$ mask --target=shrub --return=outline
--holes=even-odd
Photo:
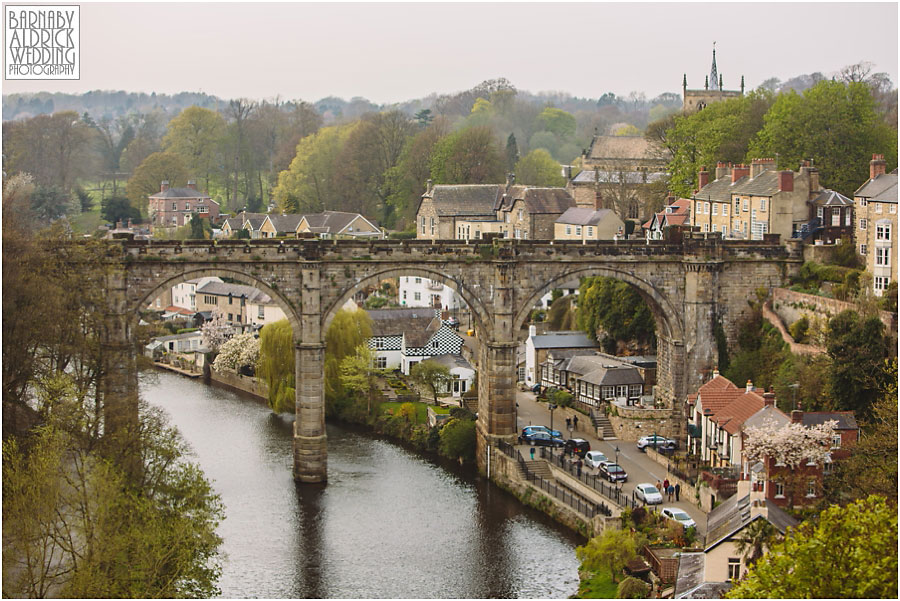
[[[809,320],[805,315],[793,323],[789,328],[790,333],[796,343],[801,343],[805,341],[807,333],[809,329]]]
[[[468,463],[474,462],[476,441],[475,421],[455,419],[451,418],[440,431],[440,453],[446,457],[453,459],[459,459]]]
[[[649,592],[649,585],[641,580],[637,578],[629,576],[619,583],[616,593],[616,598],[625,599],[639,599],[646,598]]]

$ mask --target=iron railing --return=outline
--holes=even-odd
[[[512,452],[517,460],[527,481],[588,518],[592,518],[598,515],[611,516],[613,511],[603,502],[595,503],[568,489],[553,482],[544,479],[530,470],[522,454],[509,444],[501,442],[497,445],[503,453],[513,458]]]
[[[583,466],[580,471],[575,461],[568,457],[563,452],[555,453],[553,448],[541,447],[540,452],[541,457],[563,470],[573,477],[623,508],[628,507],[635,508],[643,505],[635,500],[633,494],[626,493],[614,484],[603,479],[597,474],[589,473]]]

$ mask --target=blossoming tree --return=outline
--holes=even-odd
[[[260,348],[259,339],[250,333],[245,333],[228,340],[221,345],[219,353],[213,363],[213,368],[220,372],[226,369],[236,371],[246,366],[255,366],[259,360]]]
[[[202,340],[205,347],[212,351],[217,351],[222,345],[231,335],[234,329],[228,323],[224,313],[215,308],[209,322],[204,323],[201,328]]]

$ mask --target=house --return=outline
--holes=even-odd
[[[853,236],[853,201],[838,192],[828,189],[823,189],[810,202],[810,223],[814,223],[814,228],[807,227],[808,235],[812,235],[814,240],[820,240],[826,244],[833,244],[837,242],[852,244]]]
[[[578,355],[568,360],[564,368],[568,375],[569,384],[575,395],[575,399],[583,408],[600,407],[604,401],[609,402],[617,401],[624,405],[635,405],[643,394],[644,383],[639,371],[632,365],[602,356]]]
[[[154,359],[160,353],[166,352],[171,353],[189,353],[203,349],[202,338],[202,333],[199,331],[159,337],[153,339],[150,343],[145,346],[145,355]]]
[[[172,305],[167,307],[162,311],[161,318],[164,321],[194,319],[195,311]]]
[[[446,320],[442,320],[440,311],[426,308],[422,309],[383,309],[366,311],[372,320],[372,335],[367,344],[375,352],[375,366],[380,369],[398,369],[408,375],[411,367],[421,361],[443,355],[460,355],[462,349],[463,341]]]
[[[539,336],[536,331],[536,326],[532,325],[529,329],[529,336],[526,341],[525,382],[526,386],[533,386],[538,383],[541,376],[540,367],[547,359],[548,353],[552,351],[577,350],[585,351],[591,349],[600,349],[598,342],[588,337],[584,332],[572,331],[548,332]]]
[[[282,237],[297,238],[298,227],[304,216],[299,214],[288,214],[280,215],[268,214],[260,228],[260,238],[271,238]]]
[[[870,162],[870,178],[854,193],[855,233],[858,254],[862,257],[866,268],[873,276],[873,288],[876,296],[883,295],[890,282],[897,281],[897,253],[893,245],[893,232],[897,231],[898,181],[898,174],[896,169],[886,174],[886,163],[883,155],[875,154]]]
[[[557,219],[554,225],[554,240],[611,240],[617,235],[621,236],[624,232],[624,223],[611,209],[604,209],[594,210],[590,208],[571,207]]]
[[[263,224],[266,223],[268,219],[268,215],[264,214],[245,214],[241,229],[249,232],[249,239],[260,239],[266,237],[262,230]]]
[[[150,239],[150,230],[147,228],[143,228],[134,225],[133,221],[130,217],[125,223],[121,220],[117,221],[114,227],[106,230],[106,234],[102,237],[106,240],[123,238],[137,240],[146,240]]]
[[[323,213],[303,215],[296,227],[296,234],[312,233],[323,239],[384,239],[384,232],[375,224],[358,213],[354,213],[335,211],[324,211]]]
[[[213,281],[222,283],[221,279],[215,276],[209,276],[188,280],[177,284],[171,288],[172,305],[185,309],[193,313],[197,312],[196,292],[198,287],[201,287],[207,283]]]
[[[250,286],[214,281],[210,281],[198,287],[195,294],[198,312],[214,311],[218,310],[226,316],[228,323],[241,330],[248,326],[261,323],[267,323],[286,318],[282,310],[278,306],[272,307],[272,299],[260,290]],[[260,305],[264,306],[264,318],[259,318],[259,310]],[[265,308],[269,306],[270,316],[266,319]],[[255,307],[255,312],[249,311],[251,306]]]
[[[459,230],[457,222],[473,220],[492,222],[499,228],[495,206],[501,197],[504,187],[497,184],[459,185],[432,185],[432,181],[428,180],[425,193],[422,195],[416,216],[417,232],[417,239],[453,239],[457,237]],[[482,230],[476,238],[474,229],[470,227],[466,233],[466,239],[480,239]]]
[[[213,200],[206,194],[198,191],[195,180],[189,180],[186,188],[170,188],[169,181],[161,181],[160,191],[148,197],[148,210],[151,222],[154,226],[163,227],[175,227],[182,226],[188,223],[194,214],[216,223],[219,217],[219,203]]]
[[[246,310],[246,322],[257,329],[269,324],[286,319],[286,315],[279,305],[265,293],[247,299]]]
[[[398,284],[398,302],[401,306],[410,307],[427,307],[448,310],[456,310],[464,305],[459,295],[451,288],[437,281],[418,276],[400,276]]]
[[[497,221],[507,225],[501,229],[506,238],[547,240],[555,238],[555,223],[565,212],[575,206],[574,200],[565,188],[544,188],[515,185],[515,174],[509,174],[507,188],[498,200],[495,208],[497,212]],[[456,239],[468,239],[460,232]]]
[[[467,360],[458,355],[442,355],[429,359],[447,368],[450,373],[450,379],[443,391],[451,396],[456,398],[460,397],[474,387],[476,371]]]
[[[776,169],[774,158],[753,159],[750,165],[734,165],[718,162],[714,179],[711,183],[705,167],[701,167],[699,174],[699,188],[692,196],[690,223],[704,232],[720,232],[724,238],[762,240],[765,234],[779,234],[782,240],[799,236],[804,224],[809,228],[810,214],[810,201],[821,193],[817,170],[804,162],[798,172]]]
[[[686,72],[683,76],[683,112],[687,113],[700,111],[712,103],[743,96],[744,90],[744,77],[741,75],[741,85],[740,90],[725,90],[723,84],[723,77],[718,73],[716,61],[715,48],[714,46],[710,74],[705,78],[704,89],[688,89]]]
[[[702,553],[697,552],[685,553],[681,555],[674,595],[675,599],[720,598],[736,581],[748,574],[747,551],[739,552],[739,545],[749,526],[758,520],[768,521],[779,536],[783,537],[789,529],[797,526],[799,522],[778,506],[762,497],[758,491],[751,491],[748,482],[742,482],[737,493],[712,510],[708,516],[706,542]]]
[[[665,209],[661,212],[655,213],[651,219],[642,225],[646,239],[653,240],[663,240],[665,227],[678,226],[690,225],[690,207],[693,201],[683,198],[675,200],[674,197],[668,197]]]
[[[221,231],[221,236],[225,238],[232,238],[240,231],[244,229],[245,223],[250,219],[255,219],[261,226],[261,220],[264,220],[267,215],[263,213],[250,213],[245,211],[241,211],[234,217],[223,220]]]

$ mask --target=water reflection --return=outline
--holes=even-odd
[[[329,481],[326,486],[295,485],[291,476],[291,423],[255,401],[165,372],[154,378],[142,380],[142,395],[151,403],[165,408],[192,446],[198,460],[226,506],[226,518],[219,530],[228,557],[220,583],[224,597],[318,598],[466,598],[567,597],[577,589],[577,565],[572,548],[583,540],[539,513],[521,506],[514,498],[484,480],[454,466],[438,466],[394,444],[334,425],[327,427]]]

